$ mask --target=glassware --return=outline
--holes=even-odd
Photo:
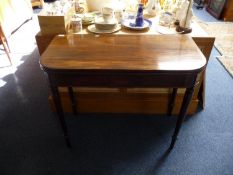
[[[77,17],[73,17],[71,20],[71,29],[72,33],[77,33],[82,31],[82,19],[81,18],[76,16]]]

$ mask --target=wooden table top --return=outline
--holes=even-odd
[[[145,71],[154,72],[173,71],[196,72],[200,71],[206,64],[206,59],[193,41],[192,38],[186,35],[168,35],[170,36],[162,35],[102,35],[98,36],[94,35],[83,35],[62,35],[56,36],[43,54],[40,61],[44,69],[53,70],[60,70],[100,71]]]

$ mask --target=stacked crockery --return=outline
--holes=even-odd
[[[96,29],[101,30],[114,30],[117,26],[118,23],[114,15],[114,9],[113,9],[109,7],[103,7],[102,12],[102,16],[96,18],[95,21],[95,25]]]

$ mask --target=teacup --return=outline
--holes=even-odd
[[[82,19],[81,18],[76,16],[75,18],[75,16],[71,19],[70,28],[72,33],[77,33],[82,31]]]
[[[107,23],[111,22],[114,18],[114,9],[109,7],[103,7],[102,10],[102,15],[105,22]]]

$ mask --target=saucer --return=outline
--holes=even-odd
[[[135,24],[135,19],[126,19],[122,21],[122,25],[127,28],[134,30],[142,30],[147,29],[151,27],[152,23],[150,20],[146,19],[144,19],[143,24],[143,26],[137,26],[133,25]]]
[[[100,34],[108,34],[116,32],[120,30],[121,29],[121,25],[118,24],[114,29],[108,30],[100,30],[95,27],[95,24],[91,24],[93,25],[89,25],[87,28],[88,31],[93,33]]]
[[[118,23],[116,19],[114,18],[108,21],[104,20],[104,18],[100,17],[101,18],[96,18],[95,23],[95,25],[96,29],[101,30],[111,30],[115,29]]]

